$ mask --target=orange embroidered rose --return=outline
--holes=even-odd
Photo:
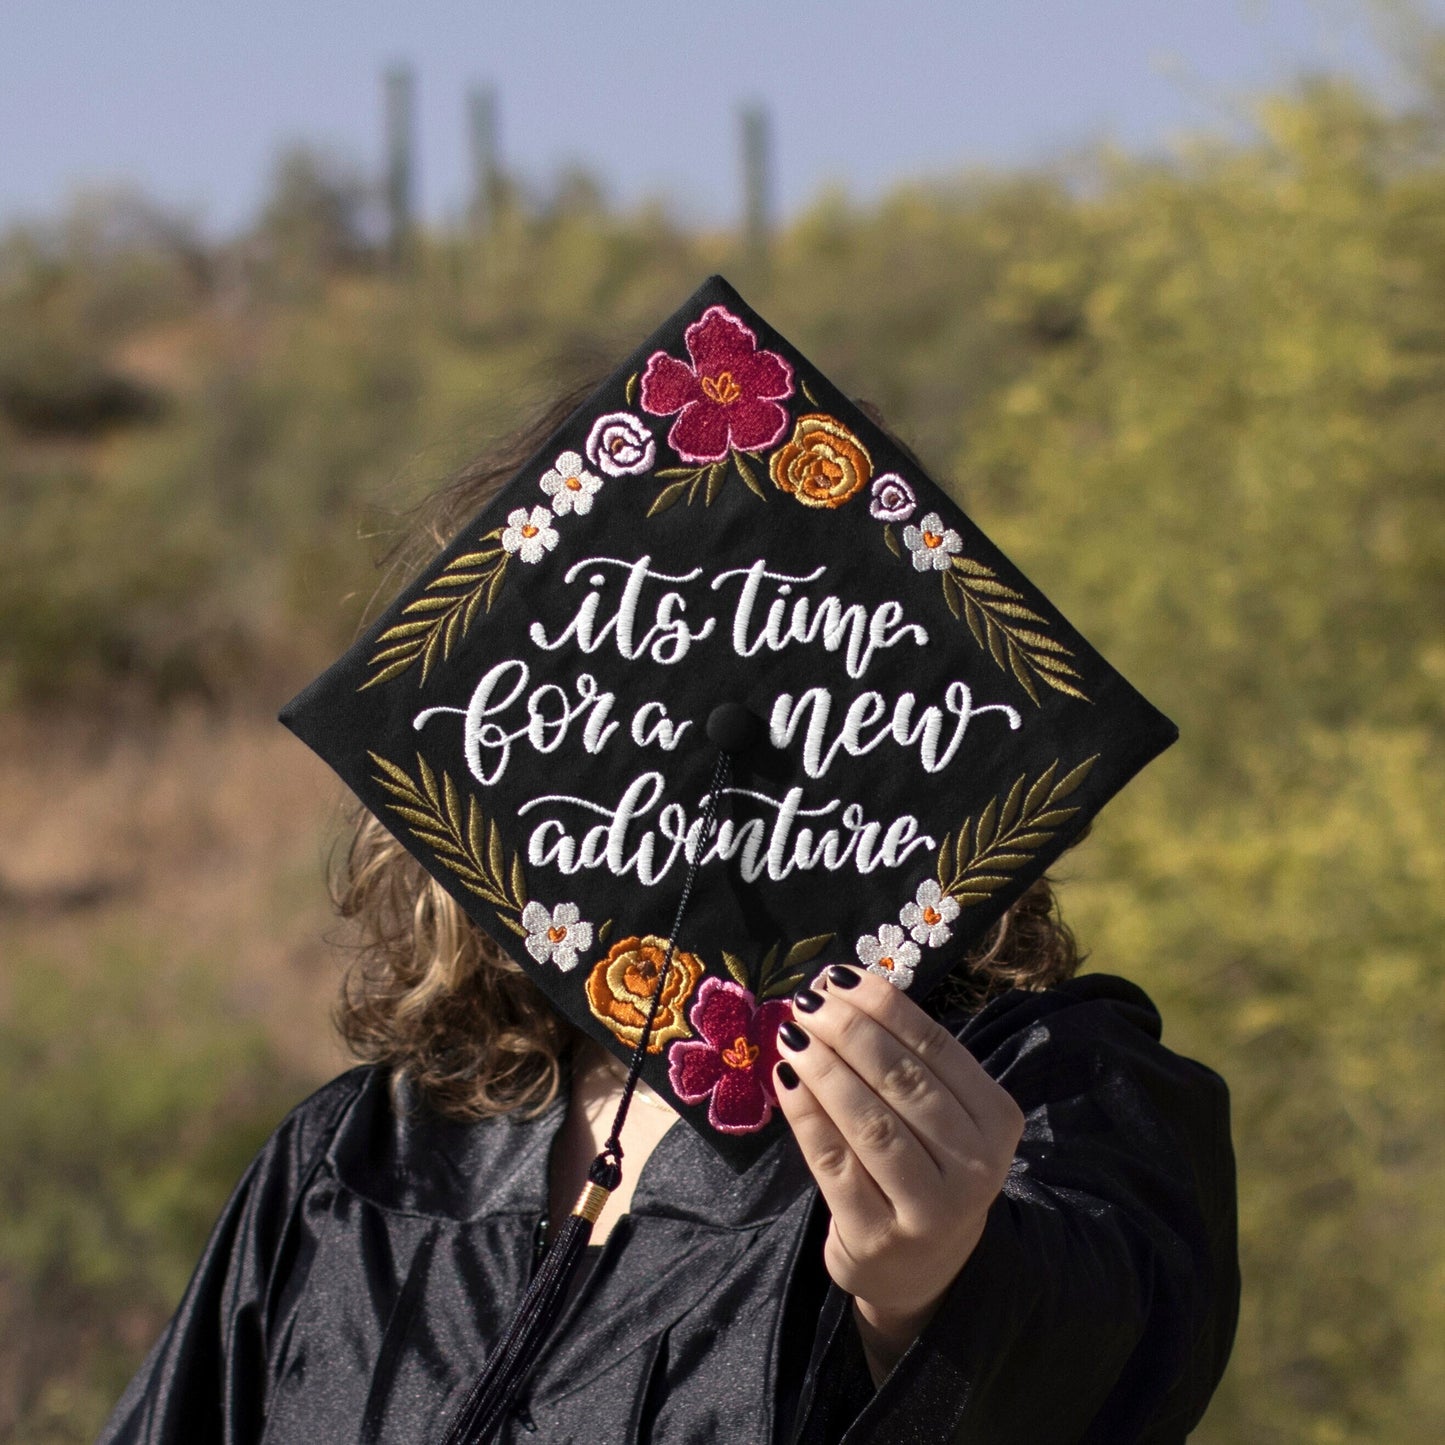
[[[806,505],[823,508],[836,508],[849,500],[868,484],[872,475],[872,459],[862,443],[836,419],[822,414],[809,414],[798,419],[791,439],[772,455],[769,466],[770,474],[776,486]]]
[[[586,984],[589,1010],[622,1042],[635,1047],[645,1025],[647,1012],[666,954],[666,940],[655,935],[620,939],[592,970]],[[648,1044],[648,1053],[658,1053],[670,1042],[688,1037],[691,1033],[683,1011],[703,973],[703,964],[692,954],[675,949]]]

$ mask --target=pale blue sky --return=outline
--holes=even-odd
[[[905,177],[1044,160],[1101,138],[1152,151],[1182,130],[1223,127],[1253,93],[1311,69],[1343,70],[1387,86],[1389,69],[1371,38],[1365,0],[786,0],[523,0],[510,4],[433,0],[0,0],[0,222],[53,214],[76,187],[129,183],[199,216],[210,230],[228,229],[253,214],[278,147],[300,139],[322,144],[368,168],[381,156],[379,72],[391,60],[410,60],[419,76],[419,186],[424,213],[436,217],[459,212],[467,190],[462,101],[470,82],[492,83],[499,91],[504,159],[538,185],[574,162],[596,173],[615,202],[665,194],[686,218],[727,219],[737,210],[736,106],[762,97],[773,113],[778,201],[786,213],[834,183],[865,200]]]

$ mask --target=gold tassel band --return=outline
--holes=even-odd
[[[610,1191],[597,1183],[589,1181],[584,1188],[572,1211],[573,1215],[582,1217],[590,1224],[595,1224],[610,1196]]]

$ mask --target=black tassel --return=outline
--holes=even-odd
[[[484,1366],[444,1438],[443,1445],[483,1445],[497,1427],[534,1366],[543,1343],[558,1318],[596,1222],[611,1192],[620,1185],[622,1152],[620,1137],[657,1015],[676,940],[692,892],[702,845],[688,868],[674,921],[642,1030],[631,1057],[629,1069],[610,1134],[588,1171],[589,1182],[549,1247],[503,1337]],[[730,772],[729,752],[720,747],[699,833],[704,844],[710,836],[720,791]]]
[[[444,1445],[476,1445],[490,1438],[533,1365],[540,1347],[556,1322],[589,1241],[594,1224],[613,1189],[621,1182],[621,1166],[604,1151],[589,1168],[589,1181],[546,1252],[502,1341],[492,1354],[445,1437]]]

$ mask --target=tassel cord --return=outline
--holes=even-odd
[[[621,1183],[623,1150],[620,1137],[641,1071],[675,950],[676,942],[694,887],[701,856],[712,834],[720,795],[730,773],[731,756],[720,748],[703,814],[697,851],[690,862],[643,1027],[630,1059],[629,1068],[610,1133],[588,1170],[588,1183],[552,1240],[503,1336],[470,1389],[464,1403],[445,1434],[443,1445],[478,1445],[490,1438],[530,1373],[540,1348],[564,1308],[569,1286],[583,1258],[594,1226],[610,1194]]]

